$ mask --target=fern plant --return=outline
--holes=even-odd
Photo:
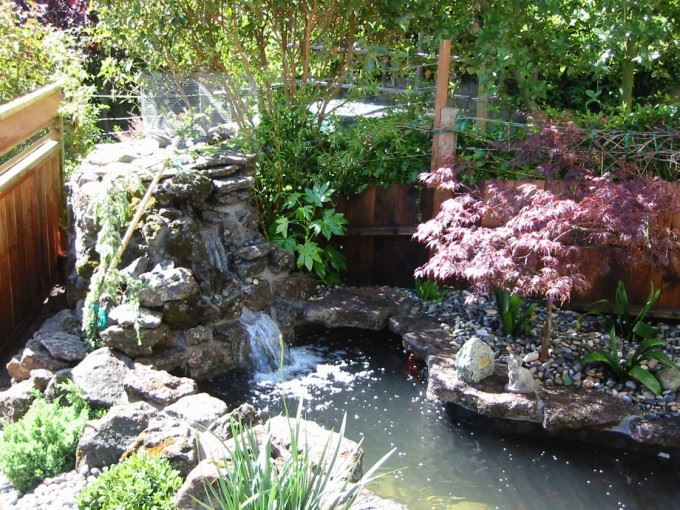
[[[585,356],[582,361],[584,366],[592,364],[603,364],[619,382],[630,378],[635,379],[656,395],[661,394],[661,386],[655,375],[642,367],[641,363],[646,360],[656,360],[670,367],[680,369],[660,348],[664,345],[664,340],[656,338],[646,338],[639,343],[634,352],[625,358],[620,357],[621,347],[618,340],[615,327],[613,325],[610,331],[610,349],[593,351]]]

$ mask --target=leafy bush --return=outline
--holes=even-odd
[[[231,422],[231,431],[235,439],[229,462],[230,467],[218,480],[216,486],[206,486],[207,500],[218,502],[216,507],[208,503],[201,504],[207,509],[218,510],[267,510],[278,508],[293,510],[348,509],[368,483],[376,479],[375,473],[393,451],[388,453],[366,472],[356,485],[330,478],[333,472],[341,470],[348,479],[356,467],[339,458],[341,439],[335,444],[329,442],[324,445],[320,458],[312,460],[304,447],[305,439],[300,432],[300,409],[295,424],[291,426],[291,455],[282,461],[272,456],[272,440],[269,434],[262,444],[252,429],[244,430],[237,422]],[[344,418],[338,435],[344,438],[345,424]]]
[[[116,465],[105,470],[96,480],[82,491],[77,500],[78,508],[82,510],[170,510],[174,509],[173,498],[183,482],[178,471],[174,470],[168,460],[161,456],[152,456],[134,453]]]
[[[654,359],[670,367],[678,369],[680,368],[664,353],[660,349],[664,344],[664,340],[653,338],[646,338],[639,344],[632,354],[622,359],[620,355],[620,347],[614,326],[610,331],[610,347],[609,351],[597,350],[586,355],[582,360],[584,365],[594,364],[598,363],[602,364],[620,381],[630,378],[636,379],[652,392],[657,395],[661,393],[661,387],[655,375],[640,366],[642,361]]]
[[[0,439],[0,469],[20,492],[25,492],[35,487],[44,479],[70,470],[75,467],[75,453],[78,442],[88,419],[96,416],[73,385],[67,385],[65,399],[71,405],[65,406],[62,399],[50,403],[41,398],[36,399],[24,417],[17,422],[6,425]]]
[[[271,237],[274,243],[297,255],[296,262],[297,267],[312,273],[328,284],[336,284],[340,282],[340,273],[346,268],[344,259],[339,251],[328,243],[332,237],[344,235],[346,222],[344,215],[326,207],[331,201],[334,190],[330,188],[329,183],[315,184],[310,188],[305,189],[304,193],[289,193],[283,208],[284,215],[276,219],[272,228]]]
[[[3,43],[0,47],[0,104],[17,98],[49,83],[57,81],[63,84],[66,101],[62,107],[61,114],[65,121],[65,148],[67,159],[71,161],[92,148],[99,134],[96,121],[98,113],[101,108],[93,105],[92,98],[96,88],[86,84],[90,78],[86,68],[86,58],[82,48],[82,42],[69,32],[57,30],[49,26],[43,26],[31,12],[25,12],[20,15],[15,9],[13,2],[0,2],[0,39]]]
[[[416,280],[415,287],[416,292],[421,299],[425,301],[430,301],[439,303],[445,299],[447,295],[447,292],[440,288],[439,284],[433,280]]]
[[[431,141],[427,129],[432,123],[419,108],[406,106],[407,111],[402,111],[375,118],[359,117],[348,122],[343,122],[339,119],[332,119],[329,123],[329,128],[327,136],[329,148],[319,158],[320,174],[334,186],[340,193],[348,195],[362,192],[366,188],[373,185],[387,186],[392,183],[408,184],[416,182],[418,174],[430,164]]]
[[[531,320],[535,313],[535,304],[526,305],[518,294],[510,294],[506,289],[494,289],[494,295],[497,308],[501,321],[501,327],[504,334],[513,336],[528,335],[531,329]]]

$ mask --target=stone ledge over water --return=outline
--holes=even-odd
[[[571,388],[546,388],[541,386],[534,396],[505,392],[507,381],[507,369],[500,364],[493,375],[476,384],[468,384],[457,376],[453,357],[429,356],[428,361],[428,397],[459,406],[481,417],[509,422],[521,422],[535,426],[535,430],[552,435],[589,442],[600,443],[606,446],[619,446],[654,453],[680,453],[680,419],[670,418],[653,420],[645,419],[634,405],[624,403],[621,399],[604,394],[581,391]]]

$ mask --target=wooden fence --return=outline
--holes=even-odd
[[[341,241],[341,247],[348,264],[348,269],[345,280],[349,285],[392,285],[409,287],[413,286],[413,270],[427,261],[427,253],[424,248],[410,239],[418,224],[432,215],[432,191],[414,186],[392,184],[386,188],[375,186],[352,198],[336,200],[336,209],[346,215],[348,222],[348,233]]]
[[[0,355],[14,347],[23,331],[27,327],[58,276],[58,264],[63,252],[60,224],[62,205],[63,148],[61,123],[58,112],[62,99],[60,86],[50,85],[0,107],[0,156],[4,162],[0,164]]]
[[[434,216],[443,202],[451,195],[447,192],[426,190],[417,191],[414,187],[392,185],[387,188],[370,188],[356,197],[338,201],[338,210],[346,214],[349,225],[348,236],[342,240],[343,252],[348,262],[347,283],[355,285],[379,284],[409,286],[413,283],[413,270],[427,260],[427,252],[410,238],[417,224]],[[610,272],[592,282],[592,288],[586,293],[574,295],[570,305],[577,309],[602,298],[612,298],[618,281],[624,281],[634,310],[644,303],[649,292],[651,283],[662,290],[662,297],[653,313],[659,317],[680,319],[680,276],[662,272],[650,267],[638,267],[632,270],[614,260]],[[457,150],[455,133],[457,110],[448,107],[448,97],[450,57],[450,41],[441,41],[438,62],[431,169],[436,169]],[[669,227],[680,230],[680,219],[659,211]],[[680,268],[680,246],[676,248],[672,257]],[[502,186],[517,186],[522,181],[504,181],[496,183]]]

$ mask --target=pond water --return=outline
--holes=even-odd
[[[336,330],[299,338],[297,346],[290,349],[284,374],[233,372],[205,384],[203,389],[222,398],[232,405],[249,402],[273,415],[281,411],[284,396],[294,412],[299,398],[303,397],[306,417],[330,428],[338,429],[344,412],[347,416],[347,437],[363,441],[365,469],[393,447],[397,449],[385,466],[389,473],[371,486],[377,494],[405,504],[412,510],[448,509],[465,510],[501,509],[505,510],[652,509],[680,508],[680,469],[661,459],[581,444],[519,436],[508,436],[461,421],[445,405],[425,400],[426,382],[424,373],[414,374],[414,367],[395,336],[349,330]]]

